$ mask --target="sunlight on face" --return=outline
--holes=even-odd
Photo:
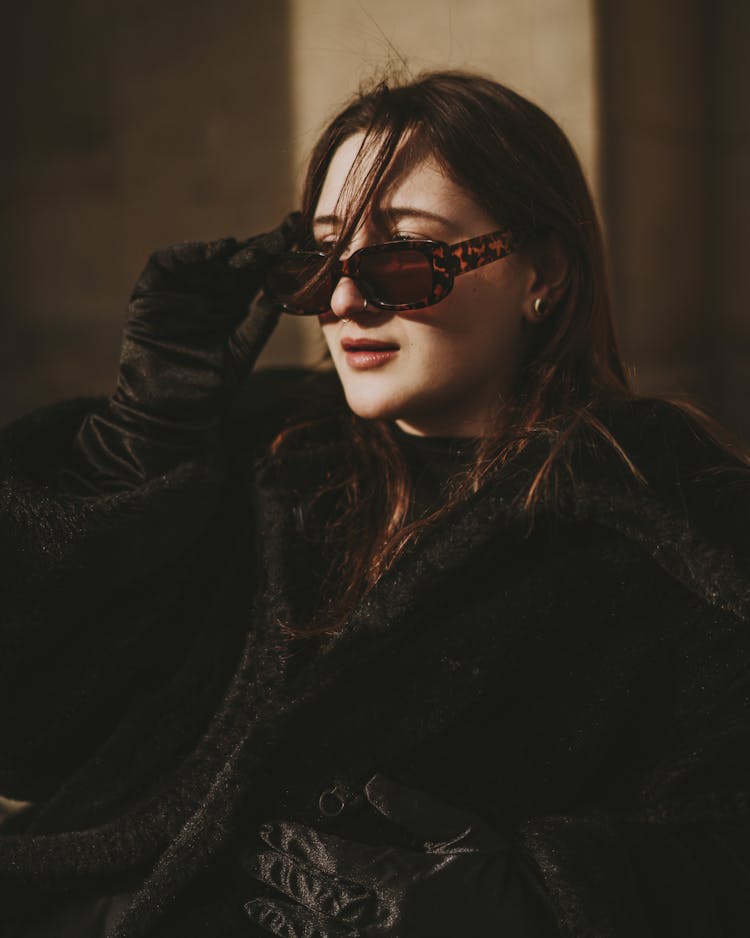
[[[482,434],[487,414],[509,390],[522,356],[522,318],[531,317],[534,270],[518,255],[514,254],[456,278],[452,292],[442,302],[422,310],[394,313],[363,309],[363,297],[353,280],[346,277],[340,279],[332,295],[330,312],[319,316],[323,333],[351,409],[361,417],[392,420],[409,433],[442,436],[469,436]],[[378,213],[368,214],[343,254],[347,255],[368,244],[409,236],[453,243],[498,229],[501,221],[488,215],[465,190],[450,179],[431,157],[407,169],[376,197]],[[359,133],[344,141],[333,156],[315,212],[314,234],[318,244],[335,240],[337,231],[336,202],[363,138]]]

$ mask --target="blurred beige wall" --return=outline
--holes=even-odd
[[[713,240],[713,246],[703,245],[704,250],[714,261],[708,290],[709,298],[706,309],[707,327],[716,350],[718,382],[715,398],[717,407],[726,420],[750,441],[750,289],[745,277],[750,267],[748,256],[750,249],[750,71],[748,67],[748,43],[750,39],[750,3],[723,1],[711,43],[711,56],[715,77],[715,100],[708,110],[708,122],[713,154],[714,208],[705,240]]]
[[[183,0],[166,2],[91,0],[41,0],[28,4],[4,4],[2,28],[0,178],[0,422],[42,404],[78,394],[111,392],[116,380],[121,331],[132,286],[150,251],[178,241],[247,235],[277,223],[291,196],[289,6],[284,0]]]
[[[323,125],[362,82],[403,64],[414,74],[430,68],[466,68],[482,71],[533,99],[555,117],[573,141],[594,189],[598,178],[598,137],[593,0],[448,0],[359,0],[290,0],[290,46],[293,134],[291,143],[297,194],[307,157]],[[260,363],[285,362],[289,349],[302,347],[304,362],[315,363],[323,355],[323,345],[316,321],[285,319]]]
[[[750,239],[750,72],[747,67],[747,48],[750,37],[750,4],[733,0],[630,0],[623,4],[600,0],[598,5],[602,152],[601,195],[608,230],[616,315],[625,356],[635,373],[637,387],[644,392],[675,393],[695,399],[750,441],[750,304],[744,276]]]
[[[465,68],[482,71],[535,100],[558,120],[574,142],[590,178],[596,177],[597,159],[595,32],[592,0],[413,0],[407,3],[402,0],[290,0],[293,128],[293,154],[299,172],[324,122],[362,81],[403,59],[411,73],[434,68]]]
[[[297,199],[305,159],[321,127],[361,81],[404,61],[413,74],[432,67],[465,67],[483,70],[535,100],[559,121],[577,148],[603,213],[610,251],[617,325],[624,356],[641,390],[685,393],[750,438],[750,318],[744,273],[750,237],[750,78],[745,59],[750,36],[750,4],[735,0],[388,0],[175,0],[116,4],[100,0],[39,1],[4,8],[0,78],[8,92],[0,100],[0,422],[66,396],[111,392],[116,378],[121,329],[132,284],[150,251],[176,241],[251,234],[275,224]],[[265,364],[316,361],[322,352],[316,325],[285,317],[262,359]]]

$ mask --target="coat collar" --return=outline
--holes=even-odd
[[[548,438],[536,437],[503,473],[430,529],[399,560],[355,610],[345,629],[320,652],[315,667],[304,670],[288,688],[288,700],[292,708],[319,694],[351,666],[364,667],[404,640],[417,624],[437,577],[446,582],[485,560],[489,552],[509,557],[552,533],[579,530],[583,524],[617,532],[705,602],[744,619],[750,612],[750,470],[712,441],[681,410],[658,399],[641,399],[597,409],[596,415],[617,440],[645,481],[638,481],[612,447],[594,433],[582,433],[572,448],[573,477],[564,477],[555,497],[537,508],[531,527],[519,499],[551,450]],[[275,552],[290,532],[282,503],[288,496],[288,477],[278,490],[267,493],[265,530],[272,531],[268,549]],[[265,565],[272,578],[280,568],[278,554]],[[271,591],[283,604],[284,584],[279,581]],[[284,608],[271,606],[272,618],[283,620]],[[327,439],[324,449],[340,445]]]
[[[592,414],[621,447],[621,453],[595,431],[584,427],[576,434],[570,452],[573,475],[563,474],[553,498],[541,503],[530,516],[522,506],[523,495],[551,451],[550,437],[539,434],[500,474],[454,512],[426,532],[367,599],[351,619],[354,627],[364,618],[386,622],[405,614],[421,594],[423,580],[436,566],[461,568],[500,528],[517,538],[526,538],[532,528],[588,522],[612,529],[641,546],[660,566],[707,601],[742,617],[750,613],[750,468],[711,439],[690,416],[676,406],[657,398],[642,398],[592,407]],[[304,455],[303,472],[316,458],[322,466],[332,459],[345,459],[346,445],[334,435]],[[280,498],[287,497],[291,478],[283,479]],[[631,472],[622,453],[638,471],[640,479]]]

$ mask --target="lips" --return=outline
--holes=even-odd
[[[397,343],[365,337],[342,337],[341,344],[348,367],[355,371],[364,372],[383,368],[396,359],[399,353],[400,347]]]
[[[341,341],[341,347],[345,352],[356,351],[354,352],[373,351],[392,351],[400,349],[398,343],[382,341],[368,338],[343,338]]]

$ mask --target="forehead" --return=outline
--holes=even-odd
[[[407,206],[436,211],[461,220],[461,216],[478,209],[471,195],[451,178],[431,154],[416,162],[402,167],[385,178],[375,195],[373,207],[386,212],[389,208]],[[315,216],[327,216],[345,213],[348,207],[346,196],[343,204],[338,204],[340,194],[365,136],[360,133],[347,138],[336,150],[330,163],[315,210]],[[357,192],[371,167],[374,155],[367,154],[352,185],[348,186],[346,195]]]

